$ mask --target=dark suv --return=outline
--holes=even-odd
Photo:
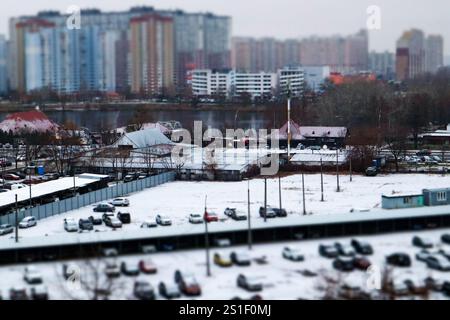
[[[92,231],[93,229],[93,223],[88,219],[80,219],[79,222],[79,229],[81,230]]]
[[[130,224],[131,222],[131,217],[130,213],[124,212],[120,212],[117,214],[117,218],[123,223],[126,224]]]

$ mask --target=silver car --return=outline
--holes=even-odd
[[[30,217],[25,217],[19,224],[19,228],[29,228],[37,225],[37,221],[35,217],[33,216],[28,216]]]
[[[5,235],[13,232],[14,231],[14,227],[12,225],[8,224],[2,224],[4,225],[0,225],[0,235]]]

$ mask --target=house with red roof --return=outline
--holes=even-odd
[[[37,109],[30,111],[13,113],[8,115],[0,124],[0,131],[7,132],[12,132],[13,134],[30,133],[38,133],[55,132],[59,130],[59,125],[54,122],[47,117],[42,111]]]

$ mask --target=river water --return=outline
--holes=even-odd
[[[279,127],[279,125],[282,121],[281,117],[275,113],[267,115],[267,113],[246,111],[242,112],[237,112],[233,110],[211,110],[207,111],[199,110],[181,110],[153,111],[148,112],[150,117],[149,122],[176,120],[180,122],[184,128],[192,129],[194,121],[202,121],[204,126],[223,130],[227,128],[240,128],[247,129],[251,128],[255,129]],[[134,109],[116,110],[99,110],[89,109],[80,111],[72,110],[61,111],[53,110],[49,110],[45,111],[46,115],[58,124],[62,124],[70,121],[80,127],[84,127],[88,128],[92,131],[97,131],[125,126],[131,123],[135,113]],[[0,112],[0,120],[2,120],[7,116],[8,112]]]

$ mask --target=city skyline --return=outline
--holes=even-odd
[[[135,2],[131,3],[114,0],[98,0],[94,6],[89,0],[71,1],[62,0],[55,4],[48,1],[43,1],[28,3],[26,7],[10,6],[1,10],[0,15],[0,34],[8,35],[8,20],[12,17],[24,15],[32,15],[42,10],[58,10],[64,13],[70,5],[76,4],[82,8],[97,8],[103,11],[113,11],[126,10],[135,5],[146,5],[153,6],[158,9],[180,9],[190,12],[205,12],[210,11],[219,15],[230,15],[233,19],[233,36],[272,37],[281,39],[298,38],[304,38],[313,35],[324,36],[337,34],[344,35],[349,35],[366,26],[367,17],[366,8],[374,3],[365,0],[361,1],[351,0],[343,4],[330,3],[330,1],[322,0],[312,3],[301,0],[283,0],[277,1],[277,7],[272,6],[273,1],[267,0],[259,1],[257,6],[239,1],[239,5],[230,5],[230,1],[215,1],[193,0],[188,2],[179,0],[169,0],[161,4],[155,1]],[[450,4],[442,0],[434,1],[433,7],[419,1],[412,1],[408,6],[408,14],[404,13],[403,7],[398,0],[393,1],[379,0],[377,4],[381,10],[381,30],[373,30],[369,32],[369,50],[394,52],[396,40],[400,37],[403,31],[412,28],[422,29],[426,34],[442,34],[445,43],[444,54],[450,55],[450,45],[449,41],[450,29],[443,27],[448,23],[446,14],[450,9]],[[308,17],[305,21],[296,17],[303,16]],[[314,23],[322,19],[325,23]],[[272,26],[267,29],[267,23]]]

